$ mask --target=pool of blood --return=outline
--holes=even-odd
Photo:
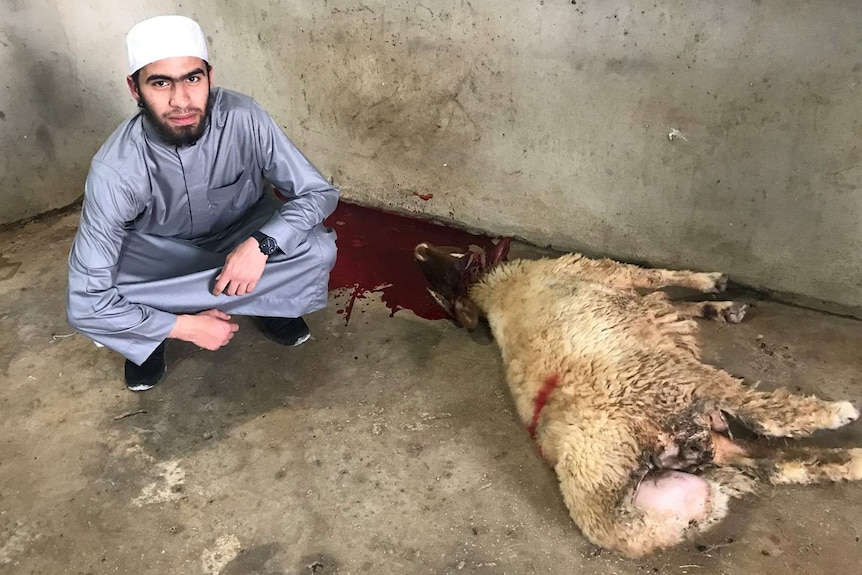
[[[342,202],[325,223],[337,232],[338,256],[330,276],[329,289],[337,306],[337,313],[344,316],[345,324],[350,321],[357,300],[365,299],[368,294],[379,293],[391,316],[401,310],[410,310],[422,318],[434,320],[448,318],[447,314],[426,291],[427,283],[413,257],[414,246],[422,242],[466,248],[471,243],[488,249],[492,246],[490,237],[477,235],[431,222]]]

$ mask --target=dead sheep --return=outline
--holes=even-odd
[[[836,429],[858,419],[859,411],[850,403],[792,394],[785,390],[757,391],[723,370],[701,362],[696,317],[736,323],[742,320],[747,306],[731,301],[673,303],[660,290],[643,295],[637,290],[655,290],[668,286],[681,286],[707,293],[723,292],[728,278],[722,274],[650,269],[571,253],[554,259],[504,261],[509,243],[504,240],[489,254],[475,246],[465,249],[418,244],[414,256],[430,285],[429,291],[462,327],[473,328],[484,315],[502,355],[507,380],[518,415],[558,478],[563,497],[574,521],[591,542],[634,559],[677,544],[719,522],[728,512],[728,500],[752,493],[761,484],[797,484],[862,479],[862,448],[772,447],[764,438],[799,438],[819,430]],[[757,436],[745,442],[730,432],[728,422],[741,423]]]

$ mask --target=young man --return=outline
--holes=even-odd
[[[126,81],[141,110],[114,132],[93,159],[87,179],[81,220],[70,255],[67,318],[73,329],[125,356],[125,385],[134,392],[152,388],[166,372],[165,345],[168,338],[182,339],[212,351],[227,344],[239,328],[230,315],[259,315],[265,335],[282,345],[300,345],[311,336],[302,316],[326,306],[328,276],[336,258],[335,233],[321,224],[337,205],[339,193],[295,147],[269,115],[248,96],[213,87],[205,36],[197,22],[181,16],[158,16],[135,25],[126,38],[131,74]],[[286,202],[280,202],[270,190],[274,185]]]

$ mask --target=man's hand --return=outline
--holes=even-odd
[[[217,296],[223,293],[227,295],[244,295],[253,291],[263,273],[267,258],[260,250],[258,241],[253,238],[249,238],[237,246],[226,258],[225,265],[216,278],[216,282],[212,293]]]
[[[227,344],[239,328],[238,324],[230,322],[231,316],[218,310],[208,310],[195,315],[181,315],[177,317],[177,322],[167,337],[188,341],[202,348],[209,350],[215,350]]]

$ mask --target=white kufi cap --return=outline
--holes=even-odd
[[[205,35],[198,23],[187,17],[175,15],[169,15],[150,18],[135,25],[126,36],[130,70],[132,74],[152,62],[171,57],[196,57],[208,62],[208,55]]]

